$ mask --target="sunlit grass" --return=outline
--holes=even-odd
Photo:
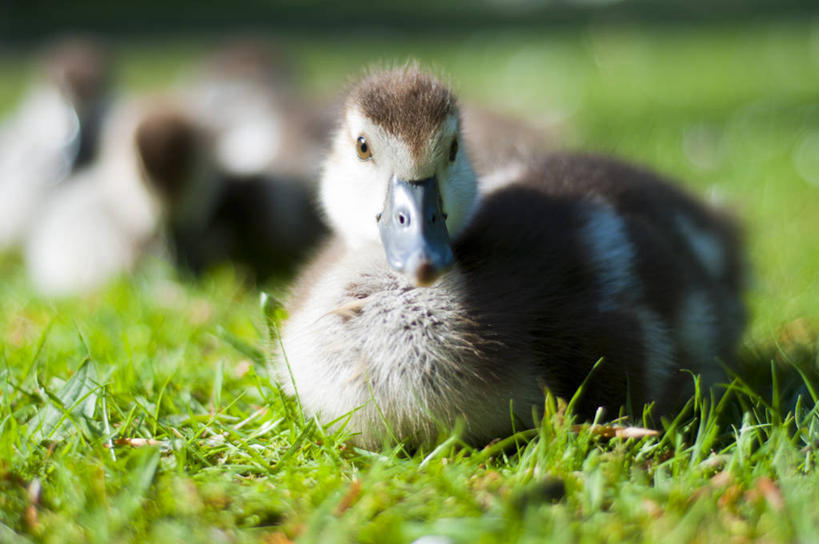
[[[747,374],[730,389],[700,394],[658,437],[604,439],[589,426],[577,427],[558,400],[548,399],[543,424],[484,450],[467,448],[454,436],[437,449],[406,455],[397,447],[374,453],[355,450],[311,420],[303,421],[294,402],[279,392],[264,357],[270,338],[258,291],[226,268],[195,281],[179,276],[165,264],[149,259],[132,278],[122,278],[98,294],[53,302],[34,294],[16,256],[0,259],[0,541],[288,542],[408,542],[425,535],[446,535],[454,542],[634,542],[813,541],[819,531],[819,481],[816,472],[819,425],[814,394],[790,367],[790,360],[809,372],[819,368],[819,188],[810,151],[819,132],[819,22],[805,22],[744,27],[676,28],[591,27],[531,34],[485,34],[419,41],[410,36],[364,35],[340,43],[319,37],[292,37],[283,41],[305,68],[307,93],[335,93],[364,62],[416,56],[449,72],[462,96],[549,124],[560,145],[612,153],[643,163],[685,182],[698,194],[719,198],[741,218],[746,229],[753,276],[748,292],[753,318],[743,349]],[[148,90],[181,77],[200,46],[185,43],[122,45],[116,49],[123,89]],[[25,84],[29,58],[0,62],[0,112],[9,111]],[[286,286],[277,283],[266,288],[278,297]]]

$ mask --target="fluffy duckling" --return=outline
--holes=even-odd
[[[240,40],[226,46],[213,55],[197,78],[183,90],[194,116],[213,136],[211,147],[215,167],[221,174],[219,190],[211,213],[198,223],[177,223],[170,225],[169,236],[177,261],[188,269],[198,272],[217,262],[229,261],[241,264],[254,278],[262,280],[269,276],[290,271],[327,231],[315,205],[317,164],[303,157],[315,156],[324,145],[329,123],[325,108],[302,102],[295,93],[292,71],[285,55],[268,43],[251,40]]]
[[[412,445],[429,444],[462,419],[465,439],[478,444],[509,433],[514,425],[532,425],[532,412],[542,407],[545,388],[564,398],[572,396],[600,358],[604,359],[587,383],[578,409],[588,417],[600,406],[611,408],[655,402],[659,412],[668,412],[692,389],[688,368],[710,382],[719,374],[717,358],[730,359],[743,326],[744,312],[740,296],[741,271],[737,231],[731,222],[653,174],[610,159],[557,153],[506,170],[511,177],[483,195],[463,145],[457,99],[446,85],[414,66],[371,73],[352,88],[321,179],[321,202],[336,235],[299,279],[290,300],[290,317],[282,328],[281,383],[292,394],[297,394],[306,414],[347,425],[356,444],[373,449],[388,435]]]
[[[25,246],[25,258],[30,277],[37,288],[45,294],[61,296],[86,292],[99,287],[117,275],[128,272],[155,241],[163,223],[196,221],[212,203],[217,186],[207,163],[202,132],[180,107],[168,103],[131,101],[119,106],[106,124],[101,157],[88,168],[79,172],[71,182],[61,185],[47,203]]]
[[[46,295],[62,296],[92,291],[118,275],[129,272],[146,252],[165,253],[168,249],[177,263],[196,273],[214,264],[228,262],[242,266],[257,280],[290,269],[324,232],[324,226],[302,183],[285,178],[266,175],[238,177],[223,171],[213,156],[214,135],[196,114],[175,98],[131,100],[117,106],[105,128],[100,158],[53,192],[27,240],[24,252],[30,277],[37,288]]]
[[[96,154],[99,128],[108,101],[109,65],[106,56],[100,47],[89,41],[76,38],[58,43],[47,55],[42,80],[32,87],[13,116],[6,120],[0,128],[0,249],[13,247],[20,243],[37,217],[40,207],[52,188],[68,177],[76,169],[88,163]]]

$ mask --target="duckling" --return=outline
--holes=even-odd
[[[46,295],[59,296],[83,293],[97,288],[116,276],[130,271],[142,256],[156,245],[162,226],[167,223],[196,221],[212,203],[217,186],[208,166],[203,134],[192,120],[186,116],[182,107],[163,100],[127,101],[117,106],[106,124],[100,158],[56,190],[43,209],[42,216],[25,242],[24,255],[29,275],[37,288]]]
[[[578,407],[581,416],[591,417],[599,406],[612,411],[630,403],[633,410],[654,401],[656,413],[669,413],[693,388],[689,369],[711,384],[719,375],[718,359],[730,360],[743,327],[740,242],[735,223],[654,174],[612,159],[567,153],[549,154],[506,170],[511,178],[482,193],[462,140],[458,102],[452,91],[434,76],[412,65],[372,72],[351,89],[321,179],[321,204],[336,235],[297,280],[289,302],[289,317],[282,327],[278,369],[283,388],[298,397],[306,415],[346,427],[354,444],[377,449],[387,436],[413,446],[427,445],[462,421],[463,439],[478,445],[534,423],[531,416],[542,407],[545,390],[569,399],[588,376]]]
[[[96,153],[99,127],[108,104],[109,64],[102,48],[88,40],[73,38],[59,43],[48,53],[41,80],[31,88],[18,109],[0,128],[0,249],[9,249],[18,245],[26,235],[44,200],[55,186],[70,176],[73,171],[87,164]]]
[[[295,92],[292,72],[287,57],[270,44],[256,40],[240,40],[227,45],[215,53],[198,76],[182,90],[196,119],[213,135],[211,150],[215,164],[221,175],[219,191],[211,213],[199,224],[173,224],[168,231],[177,262],[196,273],[215,263],[227,261],[240,264],[254,279],[263,280],[270,276],[288,272],[327,232],[315,203],[317,168],[314,162],[302,158],[317,154],[323,148],[329,124],[326,108],[302,101]]]

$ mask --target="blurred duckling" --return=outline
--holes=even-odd
[[[213,156],[214,135],[184,103],[174,98],[132,100],[117,107],[106,126],[100,158],[54,192],[26,243],[25,258],[32,280],[39,290],[50,295],[68,295],[92,291],[116,276],[128,273],[146,252],[171,254],[177,263],[196,273],[216,264],[231,263],[245,268],[253,279],[263,279],[292,268],[324,231],[324,226],[301,184],[285,178],[272,179],[269,175],[237,179],[221,170]]]
[[[693,390],[688,368],[710,385],[720,375],[718,359],[730,361],[744,325],[739,234],[733,222],[652,173],[612,159],[564,153],[541,155],[515,167],[497,188],[482,193],[463,141],[458,101],[448,87],[415,65],[370,73],[351,90],[321,178],[321,203],[336,235],[298,279],[289,304],[290,316],[283,328],[279,368],[283,387],[298,397],[306,415],[345,426],[355,444],[377,449],[388,436],[414,446],[429,444],[462,422],[464,439],[479,445],[533,423],[532,414],[541,410],[545,389],[569,399],[588,376],[577,410],[587,418],[604,406],[612,417],[622,405],[638,409],[653,401],[656,413],[669,413]]]
[[[73,180],[60,186],[46,204],[26,243],[25,258],[30,277],[37,288],[45,294],[58,296],[83,293],[98,288],[114,277],[130,271],[144,253],[156,243],[163,224],[174,222],[195,221],[206,214],[218,187],[216,177],[207,164],[206,137],[182,108],[170,103],[133,100],[119,105],[106,123],[100,157],[92,165],[76,174]]]
[[[213,211],[203,222],[172,225],[168,233],[177,262],[197,273],[216,263],[229,261],[240,264],[257,280],[287,272],[300,262],[327,231],[315,205],[318,162],[311,158],[321,154],[331,123],[326,107],[305,101],[296,90],[292,68],[286,55],[269,43],[253,40],[238,40],[224,47],[211,57],[199,74],[181,90],[195,117],[213,135],[212,150],[215,166],[222,174],[220,187]]]
[[[97,152],[100,126],[108,105],[110,81],[110,63],[102,47],[88,40],[74,37],[56,44],[47,55],[41,78],[28,92],[17,109],[0,127],[0,250],[14,247],[22,241],[44,200],[52,189],[77,169],[89,163]]]
[[[219,182],[219,187],[210,213],[197,222],[176,222],[168,225],[167,235],[172,253],[178,265],[194,273],[200,273],[215,265],[229,263],[241,267],[246,277],[257,282],[263,282],[270,278],[287,276],[305,259],[327,233],[327,229],[317,209],[312,194],[306,191],[302,179],[270,174],[261,174],[257,176],[243,176],[238,180],[233,176],[223,174]]]

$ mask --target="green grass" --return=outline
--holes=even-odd
[[[819,368],[819,75],[819,20],[751,26],[659,29],[605,26],[530,34],[478,34],[418,41],[408,36],[373,35],[337,43],[323,38],[290,37],[285,42],[305,68],[309,93],[332,93],[367,61],[417,56],[446,70],[464,97],[556,124],[561,144],[622,155],[684,181],[700,194],[717,194],[744,220],[754,277],[747,296],[753,317],[743,345],[747,385],[698,396],[658,437],[605,439],[587,427],[576,429],[558,401],[548,399],[543,425],[482,450],[463,447],[454,436],[437,449],[408,455],[395,448],[373,453],[352,449],[311,421],[300,419],[297,406],[273,384],[264,354],[270,339],[258,292],[227,268],[195,281],[180,277],[164,263],[147,260],[135,274],[85,298],[51,301],[34,294],[15,255],[0,259],[0,541],[165,542],[409,542],[424,535],[446,535],[454,542],[813,542],[819,533],[819,419],[815,400],[789,365],[791,360],[809,371]],[[163,43],[120,46],[121,78],[126,89],[151,89],[173,80],[199,49],[195,43]],[[32,69],[28,59],[0,58],[0,113],[11,109]],[[155,445],[126,444],[134,437],[155,440]],[[276,296],[287,286],[271,285]],[[804,392],[797,406],[794,391]]]

